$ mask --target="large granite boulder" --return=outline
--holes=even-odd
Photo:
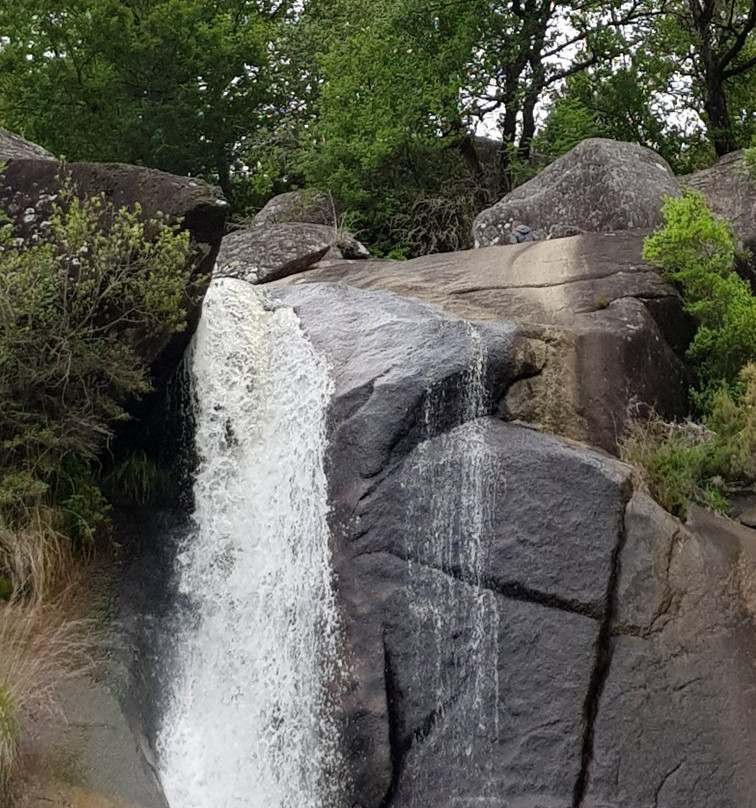
[[[306,190],[289,192],[277,195],[268,201],[264,207],[255,215],[252,221],[253,225],[270,225],[291,222],[307,223],[326,226],[334,228],[338,225],[334,199],[329,195],[315,191]]]
[[[302,275],[288,278],[284,283],[339,282],[364,289],[384,290],[433,303],[456,315],[478,323],[499,320],[516,322],[531,340],[536,372],[511,385],[498,405],[502,413],[574,439],[615,451],[630,404],[651,406],[668,418],[686,414],[687,378],[674,349],[682,350],[691,336],[691,326],[683,314],[678,295],[641,258],[642,237],[629,232],[613,235],[588,234],[573,238],[423,257],[405,262],[349,262],[311,270]]]
[[[347,680],[342,692],[344,749],[352,789],[343,802],[365,808],[457,808],[462,805],[544,808],[743,808],[756,793],[752,753],[756,745],[756,675],[752,663],[756,533],[696,510],[688,530],[635,487],[632,469],[601,453],[492,417],[499,399],[520,375],[529,373],[527,337],[502,321],[470,323],[436,307],[386,293],[330,284],[289,285],[270,292],[276,304],[295,307],[305,331],[332,368],[335,389],[330,416],[328,471],[336,581],[343,614]]]
[[[653,151],[638,145],[591,137],[549,165],[534,178],[508,194],[496,204],[484,211],[476,218],[473,229],[476,248],[519,242],[517,227],[526,228],[531,238],[556,238],[586,232],[608,232],[652,228],[662,223],[660,211],[664,196],[679,194],[677,183],[667,163]]]
[[[32,159],[55,160],[56,158],[44,148],[0,127],[0,162],[16,159]]]
[[[368,250],[348,233],[326,225],[297,222],[286,222],[274,224],[255,224],[235,231],[224,237],[218,256],[215,277],[232,277],[252,283],[262,283],[277,280],[309,269],[324,261],[329,262],[347,259],[362,259],[370,257]]]
[[[680,186],[700,192],[711,210],[730,224],[737,238],[752,241],[756,238],[756,180],[749,175],[744,163],[742,150],[720,158],[716,164],[710,167],[679,178]]]

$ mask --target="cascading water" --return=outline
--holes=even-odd
[[[194,529],[178,556],[178,587],[185,606],[175,652],[178,665],[158,741],[160,775],[171,808],[328,808],[338,803],[341,769],[331,701],[338,656],[337,616],[332,587],[327,520],[327,488],[324,469],[326,409],[332,389],[325,363],[307,340],[292,309],[266,307],[265,297],[247,283],[226,278],[210,285],[190,360],[199,462],[194,488]]]
[[[430,442],[420,443],[411,467],[416,487],[429,499],[428,520],[407,525],[413,547],[407,546],[407,557],[420,560],[419,564],[410,560],[410,608],[427,663],[412,686],[430,694],[434,705],[434,735],[445,747],[455,750],[466,777],[477,781],[479,798],[492,797],[495,784],[489,756],[480,754],[481,749],[498,742],[499,662],[499,612],[495,594],[485,587],[484,577],[492,519],[496,508],[494,483],[500,474],[496,457],[487,444],[482,417],[488,414],[486,383],[487,355],[480,332],[472,325],[469,330],[472,361],[453,390],[448,385],[427,391],[423,413],[424,431],[429,438],[438,433],[438,424],[448,422],[449,409],[456,410],[458,422],[464,425],[456,430],[456,450],[439,463],[439,455],[432,450]],[[431,771],[420,756],[408,763],[413,786],[409,805],[425,805]],[[465,628],[453,622],[460,614],[465,616]],[[454,705],[456,716],[450,718],[447,710]]]

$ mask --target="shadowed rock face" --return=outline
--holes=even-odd
[[[481,323],[499,319],[514,322],[530,337],[538,370],[511,387],[501,405],[501,412],[566,436],[613,451],[622,431],[630,401],[652,406],[669,418],[686,414],[686,375],[674,350],[683,351],[692,330],[682,311],[678,294],[641,260],[642,236],[631,233],[614,234],[588,234],[572,238],[429,256],[405,262],[351,262],[310,270],[305,274],[287,279],[285,283],[337,282],[364,289],[386,290],[439,305],[448,312]]]
[[[752,753],[756,746],[754,644],[756,533],[698,511],[688,530],[634,487],[630,468],[603,454],[491,417],[493,405],[531,366],[524,360],[530,340],[504,321],[473,325],[432,306],[390,294],[329,284],[302,284],[273,291],[274,299],[297,310],[305,331],[331,364],[335,388],[330,421],[329,475],[336,575],[343,610],[347,681],[342,695],[344,743],[353,788],[344,803],[369,808],[456,808],[463,806],[538,808],[743,808],[756,792]]]
[[[473,229],[476,247],[506,244],[519,225],[526,225],[539,238],[557,238],[584,232],[606,232],[651,228],[662,223],[660,211],[664,195],[679,195],[677,183],[667,163],[653,151],[637,145],[599,138],[591,138],[584,141],[549,165],[534,178],[520,186],[477,217]]]

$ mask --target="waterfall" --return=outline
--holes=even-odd
[[[177,580],[182,606],[175,658],[179,661],[157,743],[161,778],[171,808],[330,808],[338,803],[341,773],[332,704],[338,654],[338,628],[330,569],[327,492],[324,469],[326,410],[332,388],[325,363],[308,341],[293,310],[268,306],[262,293],[242,281],[225,279],[214,282],[208,291],[191,358],[198,466],[194,486],[194,528],[177,557]]]
[[[501,473],[497,455],[488,445],[483,418],[489,411],[486,386],[487,353],[478,328],[469,325],[471,363],[453,389],[447,384],[426,391],[422,428],[428,440],[420,444],[412,460],[411,476],[420,496],[429,500],[428,518],[420,520],[409,513],[406,551],[409,567],[409,607],[426,663],[411,685],[432,698],[434,720],[433,734],[446,748],[456,750],[457,763],[464,778],[478,782],[478,797],[495,799],[496,780],[487,748],[499,741],[499,612],[495,594],[485,587],[484,576],[495,509],[495,482]],[[435,773],[422,753],[408,762],[406,776],[413,784],[408,806],[425,806]],[[461,425],[446,436],[432,440],[453,408]],[[453,438],[453,448],[440,456],[433,442]],[[447,574],[464,583],[452,584]],[[453,705],[455,716],[447,715]]]

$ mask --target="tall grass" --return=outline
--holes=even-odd
[[[68,588],[37,602],[10,601],[0,605],[0,745],[0,806],[11,805],[13,780],[18,760],[18,746],[21,736],[31,717],[60,712],[57,696],[57,688],[61,682],[91,670],[93,664],[88,636],[91,632],[91,621],[75,617],[76,610],[72,595],[72,588]]]

